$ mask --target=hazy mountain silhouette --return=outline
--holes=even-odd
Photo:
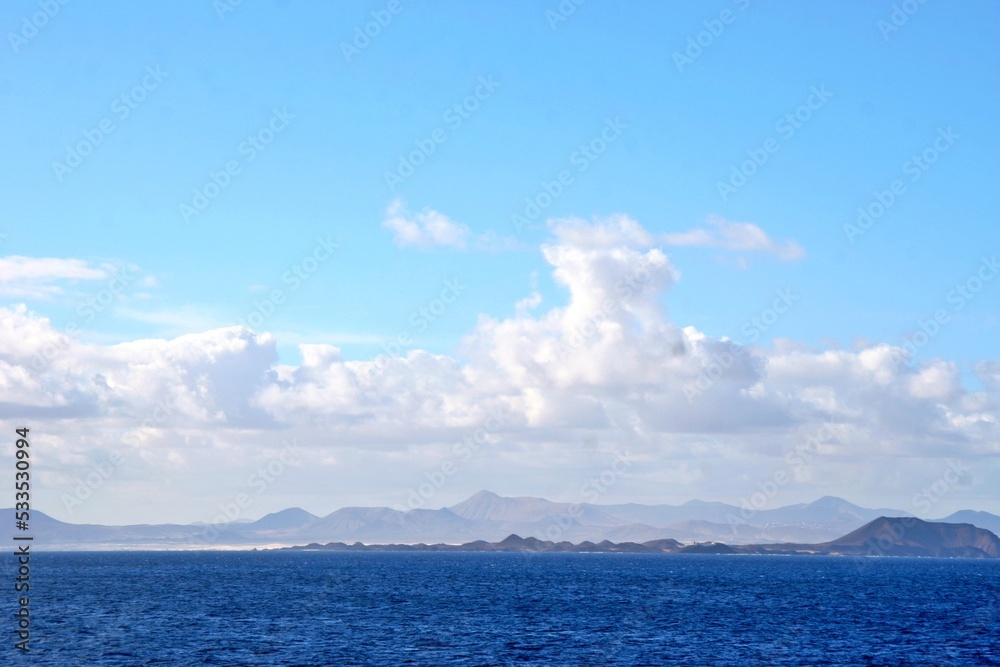
[[[298,528],[308,525],[320,518],[300,508],[290,508],[269,514],[254,522],[249,523],[247,528],[258,530],[284,530]]]
[[[604,512],[600,506],[585,504],[556,503],[542,498],[528,497],[504,497],[483,489],[468,499],[449,508],[452,512],[466,519],[494,521],[504,523],[533,523],[545,521],[554,517],[562,516],[576,520],[582,525],[615,527],[642,521],[630,521]]]
[[[940,520],[941,521],[951,523],[968,523],[989,530],[994,533],[1000,535],[1000,517],[987,512],[968,510],[960,510]]]
[[[791,544],[824,544],[843,537],[879,517],[908,517],[908,513],[889,509],[866,509],[836,497],[825,497],[811,503],[791,505],[768,510],[753,511],[718,502],[691,501],[682,505],[651,505],[629,504],[606,505],[558,503],[536,497],[506,497],[484,490],[448,508],[403,511],[384,507],[344,507],[321,517],[297,507],[283,510],[250,522],[207,525],[148,525],[110,526],[65,523],[33,510],[30,525],[38,548],[83,549],[110,548],[193,548],[267,546],[334,542],[379,544],[431,542],[458,544],[477,541],[498,542],[513,534],[556,543],[644,543],[666,539],[689,543],[721,542],[728,545]],[[950,516],[947,521],[1000,529],[1000,516],[965,509]],[[6,510],[13,526],[13,510]]]

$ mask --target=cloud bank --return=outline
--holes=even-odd
[[[404,356],[360,361],[345,359],[336,345],[302,344],[300,365],[279,365],[274,337],[235,326],[166,340],[142,340],[107,346],[88,345],[56,331],[48,319],[22,306],[0,310],[0,415],[7,423],[34,422],[45,454],[41,469],[52,513],[73,521],[124,502],[148,516],[163,503],[193,521],[240,484],[240,474],[262,464],[290,438],[303,450],[298,464],[271,488],[267,509],[310,503],[314,511],[328,511],[352,501],[392,504],[446,461],[456,468],[427,506],[440,506],[482,488],[574,499],[575,490],[613,452],[629,451],[635,465],[602,502],[623,499],[654,501],[700,497],[738,502],[758,493],[772,506],[832,493],[913,510],[909,501],[953,461],[993,461],[1000,452],[1000,374],[997,361],[984,361],[975,369],[983,389],[964,389],[956,365],[943,359],[910,364],[905,349],[877,342],[849,350],[809,348],[788,340],[767,347],[743,346],[668,320],[662,303],[680,276],[651,233],[625,215],[604,220],[554,220],[541,253],[568,296],[564,304],[547,306],[536,293],[525,297],[508,319],[482,315],[453,355],[414,350]],[[82,474],[114,453],[124,460],[106,484],[104,496],[71,515],[54,500],[78,487]],[[983,465],[956,492],[969,493],[997,482],[995,466]],[[770,247],[751,232],[728,232],[717,226],[715,239],[739,238],[744,247]],[[475,449],[458,447],[475,435]],[[451,232],[425,232],[449,240]],[[418,235],[434,224],[421,222]]]

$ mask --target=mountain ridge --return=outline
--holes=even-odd
[[[842,537],[881,516],[913,517],[899,510],[862,508],[836,496],[825,496],[815,501],[753,511],[713,501],[692,500],[682,505],[644,505],[632,503],[606,505],[559,503],[531,496],[507,497],[483,490],[447,508],[403,510],[386,507],[344,507],[319,517],[301,508],[287,508],[252,521],[212,524],[177,524],[110,526],[65,523],[33,510],[31,526],[37,534],[37,545],[69,549],[122,548],[242,548],[344,541],[374,544],[434,542],[460,544],[474,541],[497,542],[514,533],[554,542],[593,543],[644,543],[665,538],[690,543],[720,542],[736,546],[766,543],[822,544]],[[968,523],[984,529],[1000,528],[1000,515],[964,509],[941,521]]]

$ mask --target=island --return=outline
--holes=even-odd
[[[917,557],[1000,558],[1000,537],[990,531],[965,523],[928,522],[912,517],[879,517],[858,529],[832,541],[815,544],[766,544],[730,545],[720,542],[685,544],[673,539],[660,539],[640,543],[632,542],[613,543],[609,541],[572,543],[567,541],[554,542],[513,534],[499,542],[475,541],[462,544],[374,544],[334,542],[281,548],[276,550],[309,551],[372,551],[576,553],[737,554],[772,555],[813,555],[875,557]]]

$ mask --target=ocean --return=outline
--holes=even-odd
[[[7,614],[2,665],[428,665],[1000,665],[1000,561],[988,560],[693,555],[449,553],[214,552],[40,553],[31,556],[31,654],[15,651],[14,625]],[[12,587],[6,586],[9,610],[14,604]]]

